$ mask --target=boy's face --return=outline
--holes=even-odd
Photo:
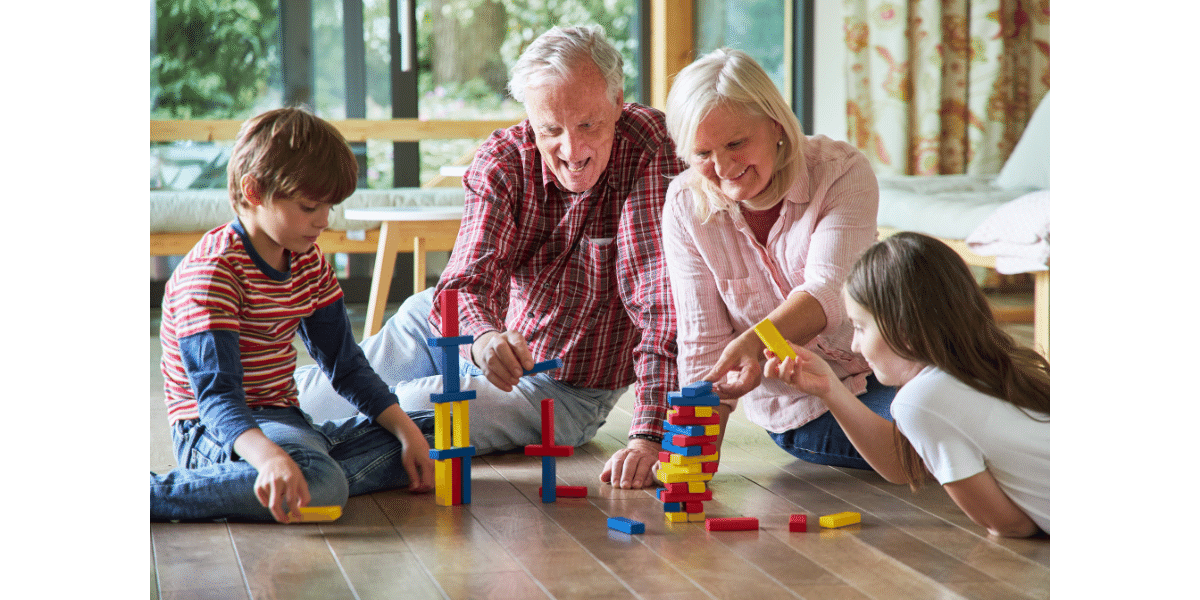
[[[333,205],[300,196],[290,198],[275,198],[268,202],[256,202],[240,216],[256,251],[275,266],[282,258],[282,250],[286,249],[294,253],[303,253],[313,246],[319,235],[329,226],[329,214]]]

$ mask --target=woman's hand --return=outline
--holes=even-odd
[[[758,387],[761,383],[762,369],[758,358],[763,347],[761,342],[752,330],[739,336],[727,344],[715,365],[701,379],[714,382],[713,393],[724,399],[741,397]]]

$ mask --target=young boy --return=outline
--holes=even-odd
[[[301,109],[272,110],[247,121],[240,130],[228,168],[230,197],[237,219],[206,234],[176,269],[165,288],[161,329],[166,400],[178,467],[166,475],[151,475],[151,520],[227,519],[292,521],[300,506],[343,506],[349,496],[407,485],[410,492],[425,492],[433,487],[433,466],[425,433],[433,434],[431,410],[408,415],[368,363],[353,338],[340,289],[332,269],[314,242],[328,224],[329,210],[354,192],[358,170],[351,149],[333,126]],[[362,412],[359,416],[315,425],[299,408],[295,383],[296,352],[292,344],[296,332],[338,391]]]

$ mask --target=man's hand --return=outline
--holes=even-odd
[[[654,475],[658,461],[658,454],[662,446],[648,440],[635,438],[630,440],[627,447],[616,452],[607,462],[600,476],[600,482],[611,482],[615,488],[631,489],[654,486],[656,482]]]
[[[492,331],[482,335],[472,344],[471,358],[491,383],[504,392],[511,392],[522,376],[524,371],[533,368],[535,362],[525,340],[519,333],[511,331],[502,332]]]

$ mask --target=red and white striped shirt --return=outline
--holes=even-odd
[[[342,298],[342,292],[331,267],[316,245],[300,255],[290,254],[290,274],[281,280],[271,279],[255,261],[232,222],[208,232],[176,268],[165,288],[160,334],[163,350],[161,363],[169,421],[200,418],[197,401],[180,354],[179,340],[198,333],[224,330],[237,333],[243,374],[242,385],[248,407],[282,407],[298,405],[297,388],[293,379],[297,354],[292,342],[302,319]]]
[[[528,121],[494,133],[477,151],[475,159],[463,178],[466,191],[464,217],[452,257],[439,282],[438,289],[459,289],[462,336],[510,330],[523,334],[536,361],[562,357],[563,366],[550,374],[572,386],[615,390],[635,382],[636,405],[631,433],[661,434],[668,392],[677,389],[675,318],[661,244],[661,214],[668,182],[686,166],[677,159],[660,111],[635,104],[626,104],[618,121],[607,170],[590,190],[576,194],[561,189],[538,153],[534,132]],[[435,330],[440,329],[440,305],[436,300],[430,319]]]

